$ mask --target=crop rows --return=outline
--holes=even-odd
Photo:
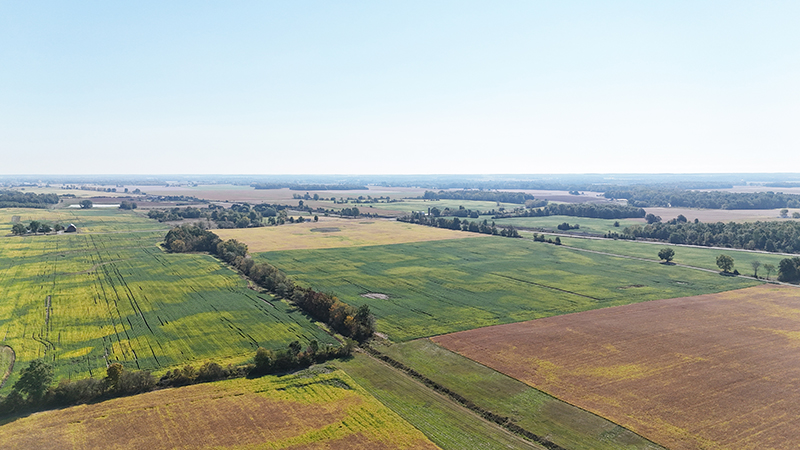
[[[138,232],[49,236],[7,237],[0,240],[0,345],[10,345],[16,352],[17,362],[11,381],[28,360],[43,357],[55,364],[57,378],[103,375],[106,364],[118,361],[131,368],[156,370],[196,360],[248,358],[258,346],[277,348],[297,339],[303,342],[315,339],[324,344],[335,344],[334,340],[309,320],[285,303],[247,288],[245,281],[210,256],[193,254],[181,255],[166,254],[156,246],[163,237],[163,232]]]
[[[319,291],[332,292],[352,305],[368,304],[377,317],[378,330],[399,341],[504,323],[514,322],[642,301],[724,291],[755,285],[755,281],[721,276],[685,268],[590,253],[583,253],[550,244],[497,237],[477,238],[369,247],[263,253],[257,256],[283,270],[291,277]],[[370,293],[384,294],[370,298],[362,296]]]

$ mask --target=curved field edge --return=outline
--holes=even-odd
[[[15,362],[15,355],[14,351],[11,347],[7,346],[0,346],[0,388],[2,388],[12,372]]]
[[[500,416],[508,417],[513,423],[562,447],[572,450],[654,450],[663,448],[625,428],[592,413],[569,404],[517,380],[451,351],[426,338],[398,344],[385,343],[375,345],[376,350],[405,365],[482,408]]]
[[[493,325],[516,322],[644,301],[717,292],[757,285],[758,281],[732,277],[722,277],[715,273],[607,255],[581,252],[545,243],[499,237],[478,237],[466,239],[365,247],[259,253],[253,257],[273,264],[299,283],[323,292],[332,292],[351,305],[367,304],[377,319],[377,329],[395,341],[403,341]]]
[[[301,448],[355,448],[433,450],[438,448],[421,433],[366,392],[345,372],[317,367],[290,375],[230,380],[159,391],[36,414],[20,418],[0,426],[0,441],[9,449],[35,448],[45,441],[52,449],[83,449],[108,447],[108,436],[113,436],[113,448],[147,448],[151,450],[174,448],[212,448],[216,449],[263,448],[278,449]]]
[[[795,287],[764,285],[722,293],[655,301],[462,332],[437,337],[433,340],[449,349],[573,404],[619,423],[654,441],[673,449],[737,449],[786,448],[787,443],[799,441],[800,433],[793,419],[800,414],[800,365],[797,361],[797,350],[800,345],[800,290]]]

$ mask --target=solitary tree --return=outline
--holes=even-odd
[[[93,207],[93,202],[90,200],[82,200],[79,204],[81,209],[88,209]]]
[[[769,280],[771,273],[775,270],[775,266],[774,265],[769,263],[765,263],[763,266],[764,269],[767,273],[767,277],[766,275],[767,280]]]
[[[754,271],[754,277],[757,278],[758,278],[757,272],[759,268],[762,264],[760,261],[755,260],[750,263]]]
[[[722,254],[724,255],[719,255],[716,259],[716,263],[719,268],[725,273],[729,273],[734,265],[734,259],[730,256]]]
[[[675,251],[671,248],[667,247],[662,249],[658,252],[658,254],[659,258],[667,263],[669,263],[674,257]]]

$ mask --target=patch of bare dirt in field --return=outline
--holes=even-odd
[[[468,331],[432,338],[439,344],[580,407],[607,418],[671,449],[730,449],[743,450],[793,448],[800,438],[797,420],[800,415],[800,289],[782,286],[763,285],[724,293],[645,302]]]
[[[361,294],[360,296],[367,298],[374,299],[387,300],[390,298],[387,294],[379,293],[367,293],[365,294]]]

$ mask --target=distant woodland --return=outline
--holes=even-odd
[[[627,188],[618,187],[605,190],[604,197],[612,199],[627,199],[630,206],[639,207],[681,207],[715,209],[759,209],[796,208],[800,207],[800,195],[769,192],[749,193],[736,193],[716,191],[699,191],[658,189],[643,187]]]
[[[50,205],[56,204],[60,201],[58,195],[54,194],[43,194],[27,193],[14,190],[0,190],[0,208],[18,207],[33,208],[45,208]]]

